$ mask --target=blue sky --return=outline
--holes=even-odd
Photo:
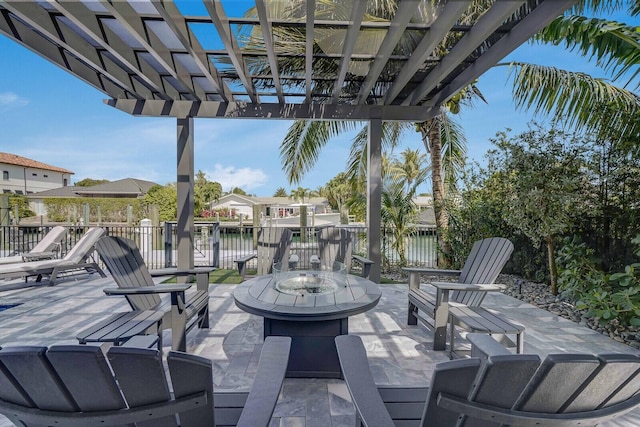
[[[16,154],[73,171],[72,183],[87,178],[115,180],[130,177],[144,179],[163,184],[176,181],[176,120],[171,118],[146,118],[130,116],[103,103],[105,95],[75,77],[0,34],[0,151]],[[282,170],[278,148],[291,122],[277,120],[195,119],[195,170],[204,170],[210,180],[221,182],[224,192],[236,186],[259,196],[271,196],[279,186],[289,190],[298,187],[288,183]],[[516,111],[512,101],[507,67],[497,67],[484,74],[477,83],[488,102],[487,106],[480,102],[465,110],[457,118],[467,134],[469,161],[481,161],[491,145],[489,139],[505,128],[522,131],[532,119],[533,115]],[[508,56],[506,60],[519,60],[601,75],[597,68],[579,55],[567,52],[563,48],[526,44]],[[329,142],[314,169],[309,172],[301,183],[302,187],[313,189],[324,184],[344,169],[353,134],[346,134]],[[406,134],[403,147],[424,149],[418,134]],[[639,24],[623,17],[618,18],[624,22]],[[426,183],[422,191],[431,192]]]

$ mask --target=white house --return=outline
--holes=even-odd
[[[2,172],[1,189],[3,194],[29,194],[53,189],[61,187],[68,186],[71,180],[71,176],[74,172],[59,167],[53,166],[34,160],[13,154],[0,152],[0,169]]]
[[[299,215],[301,204],[288,197],[257,197],[234,194],[228,194],[223,196],[216,203],[211,203],[210,208],[212,212],[219,212],[225,210],[231,213],[232,217],[238,218],[241,213],[243,218],[249,220],[253,218],[255,205],[260,205],[260,211],[262,216],[272,218],[276,217],[280,218],[296,216]],[[328,200],[323,197],[312,197],[303,201],[309,213],[320,214],[324,214],[330,211]]]

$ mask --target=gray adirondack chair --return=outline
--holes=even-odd
[[[317,234],[318,246],[319,253],[315,256],[311,256],[311,266],[317,268],[322,265],[331,267],[334,262],[339,262],[345,265],[347,272],[351,272],[352,261],[355,261],[361,265],[362,269],[362,277],[369,278],[371,268],[373,261],[352,253],[353,248],[354,236],[353,232],[343,228],[333,227],[327,227],[319,230]]]
[[[508,239],[495,237],[476,241],[461,271],[453,270],[418,268],[403,268],[409,275],[409,286],[408,325],[416,325],[419,317],[426,326],[433,326],[434,334],[434,350],[444,350],[446,346],[447,324],[449,317],[449,304],[461,304],[473,307],[480,306],[488,291],[499,291],[503,286],[494,284],[496,279],[513,252],[513,244]],[[436,288],[435,297],[431,294],[420,288],[420,274],[459,276],[457,283],[449,282],[431,282],[430,285]]]
[[[44,347],[7,347],[0,351],[0,412],[18,426],[93,426],[116,425],[197,427],[218,425],[255,427],[268,425],[280,392],[288,360],[291,339],[287,337],[269,337],[264,343],[253,386],[249,392],[235,392],[214,391],[212,380],[212,363],[209,359],[180,352],[168,352],[167,363],[172,384],[170,389],[159,350],[124,347],[111,347],[106,358],[100,347],[75,345]]]
[[[253,259],[257,259],[257,275],[271,274],[274,263],[279,263],[284,261],[294,263],[298,260],[295,256],[292,260],[290,254],[290,248],[293,234],[290,229],[282,227],[264,227],[259,229],[257,237],[257,249],[255,253],[234,260],[237,266],[239,274],[245,280],[247,263]]]
[[[52,259],[56,257],[56,253],[59,249],[60,244],[67,234],[67,228],[60,226],[54,226],[30,251],[17,255],[9,256],[0,258],[0,265],[5,264],[19,263],[25,261],[33,261],[47,259]]]
[[[119,289],[109,288],[102,290],[108,295],[118,295],[125,296],[133,310],[158,310],[166,312],[162,324],[163,329],[171,328],[172,334],[172,350],[186,351],[186,332],[196,325],[200,328],[209,328],[208,289],[209,273],[216,268],[204,267],[189,269],[165,269],[149,271],[136,244],[132,240],[115,236],[105,236],[96,243],[96,249]],[[166,276],[193,276],[197,276],[197,291],[186,293],[192,284],[155,284],[153,277]],[[164,294],[170,294],[170,302],[160,297]]]
[[[585,354],[551,354],[541,361],[538,355],[513,355],[496,343],[479,351],[486,356],[437,363],[429,387],[376,387],[370,370],[365,349],[359,336],[350,335],[336,336],[336,345],[344,377],[362,425],[379,427],[394,426],[497,426],[506,425],[522,427],[545,426],[592,426],[625,414],[640,404],[640,357],[629,354],[609,354],[597,356]],[[479,334],[477,345],[493,338]]]
[[[104,230],[99,227],[91,227],[62,259],[51,259],[29,262],[20,262],[0,265],[0,278],[9,278],[37,276],[36,282],[40,282],[45,275],[49,278],[48,284],[53,286],[60,273],[76,270],[84,270],[89,273],[97,272],[103,277],[107,277],[97,263],[90,261],[94,246],[100,237],[104,234]]]

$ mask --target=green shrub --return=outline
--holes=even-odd
[[[565,244],[558,253],[559,276],[558,285],[563,294],[576,301],[576,308],[587,311],[587,315],[596,318],[601,324],[605,324],[614,319],[618,320],[621,325],[625,326],[629,325],[640,326],[640,263],[634,263],[625,267],[624,272],[618,272],[611,274],[607,274],[600,269],[594,255],[594,251],[585,244],[574,238],[565,240]],[[636,237],[633,241],[636,245],[640,243],[640,238]],[[636,255],[640,255],[640,251],[636,251]]]

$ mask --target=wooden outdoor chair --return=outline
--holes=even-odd
[[[419,319],[428,327],[433,327],[434,333],[434,350],[444,350],[446,346],[447,324],[449,320],[449,306],[459,304],[474,307],[480,306],[488,291],[500,291],[503,286],[494,284],[496,279],[513,252],[514,246],[508,239],[495,237],[481,240],[475,242],[462,270],[453,270],[418,268],[403,268],[409,275],[409,292],[408,315],[407,324],[416,325]],[[420,288],[420,274],[458,276],[458,282],[431,282],[430,285],[436,288],[435,297],[430,293]]]
[[[429,387],[376,386],[370,370],[365,349],[359,336],[345,335],[336,337],[336,344],[343,374],[354,403],[360,425],[381,427],[410,426],[464,427],[469,426],[499,426],[503,425],[523,427],[544,426],[592,426],[625,414],[640,405],[640,356],[629,354],[608,354],[596,356],[585,354],[553,354],[541,361],[538,355],[513,355],[488,336],[471,334],[470,338],[475,343],[475,353],[484,356],[437,363]]]
[[[216,269],[212,267],[203,267],[191,269],[165,269],[149,271],[136,244],[132,240],[121,237],[107,236],[99,240],[96,245],[96,249],[119,288],[111,288],[102,290],[108,295],[124,295],[134,311],[156,310],[164,311],[165,315],[162,324],[162,328],[171,328],[172,334],[172,350],[186,351],[186,332],[196,325],[200,328],[209,328],[209,294],[208,290],[209,273]],[[155,284],[153,277],[168,276],[192,276],[196,275],[198,291],[187,293],[192,284]],[[159,296],[170,293],[170,301],[164,300]]]
[[[205,426],[240,426],[251,427],[268,426],[280,392],[287,365],[291,339],[287,337],[270,337],[265,340],[253,385],[248,392],[214,391],[212,376],[212,360],[180,352],[169,352],[166,360],[171,380],[169,385],[162,358],[158,350],[126,347],[110,347],[106,357],[100,347],[77,345],[42,347],[7,347],[0,351],[0,412],[18,426],[75,426],[82,427],[116,425],[200,427]]]
[[[294,265],[297,261],[297,257],[290,257],[290,250],[293,234],[289,228],[279,227],[264,227],[259,229],[257,237],[257,248],[256,252],[238,259],[234,260],[237,266],[239,274],[244,281],[246,275],[247,263],[251,260],[256,259],[257,267],[257,275],[271,274],[275,263],[286,262]]]
[[[322,265],[332,267],[334,262],[339,262],[345,265],[347,272],[351,272],[352,261],[355,261],[361,265],[362,271],[361,275],[365,278],[369,277],[373,261],[357,255],[353,255],[354,232],[348,230],[344,228],[332,227],[327,227],[319,230],[317,236],[319,254],[311,257],[311,264],[312,268],[318,268]]]

